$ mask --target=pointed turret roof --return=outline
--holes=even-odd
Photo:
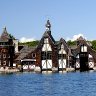
[[[10,38],[10,36],[8,32],[7,31],[6,26],[3,30],[3,32],[0,37],[0,41],[5,41],[5,42],[9,40]]]

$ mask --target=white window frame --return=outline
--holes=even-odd
[[[3,58],[6,58],[6,54],[3,54]]]
[[[3,61],[3,65],[6,65],[8,63],[5,61]]]
[[[35,58],[36,57],[36,53],[32,53],[32,58]],[[35,56],[34,57],[34,55],[35,55]]]
[[[48,38],[44,38],[44,44],[48,44],[49,43]]]

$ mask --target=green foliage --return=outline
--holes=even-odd
[[[11,34],[9,34],[9,35],[11,39],[15,39],[15,37]]]
[[[33,46],[33,47],[38,45],[39,43],[38,39],[37,41],[28,42],[22,43],[19,42],[19,45],[25,45],[30,47]],[[72,46],[76,45],[76,41],[72,41],[70,40],[68,41],[67,42],[68,46]],[[92,47],[95,51],[96,49],[96,40],[92,40],[94,41],[87,41],[90,42],[92,45]]]
[[[27,42],[23,43],[19,42],[19,45],[25,45],[30,47],[33,46],[37,46],[39,42],[38,39],[37,41]]]
[[[96,40],[92,40],[94,41],[91,41],[92,47],[95,51],[96,49]]]
[[[68,46],[71,46],[76,45],[76,41],[72,41],[70,40],[68,41],[67,42]]]
[[[96,49],[96,40],[92,40],[94,41],[86,41],[89,42],[92,44],[92,47],[95,51]],[[76,45],[76,41],[72,41],[71,40],[67,41],[67,43],[69,46],[73,46]]]

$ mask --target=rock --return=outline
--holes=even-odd
[[[36,66],[34,70],[36,72],[41,72],[41,68],[38,66]]]
[[[58,72],[58,68],[54,67],[52,68],[52,72]]]
[[[66,68],[67,73],[68,72],[72,72],[75,71],[75,68]]]

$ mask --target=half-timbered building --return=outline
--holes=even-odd
[[[82,70],[80,71],[90,70],[88,69],[93,69],[96,65],[96,52],[91,48],[91,44],[86,41],[83,37],[79,37],[77,40],[77,48],[73,50],[72,51],[73,54],[75,59],[75,63],[73,64],[75,64],[75,68],[78,69]]]
[[[6,26],[3,30],[3,32],[0,37],[0,68],[3,67],[3,68],[10,67],[18,67],[18,65],[22,66],[20,68],[23,70],[31,71],[36,69],[40,69],[40,71],[49,70],[54,71],[59,71],[66,70],[66,68],[74,68],[77,70],[85,71],[87,70],[94,69],[95,66],[96,68],[96,51],[93,50],[92,47],[91,43],[88,43],[84,38],[80,37],[77,40],[77,45],[73,48],[67,44],[65,40],[62,37],[59,41],[55,41],[55,40],[52,35],[51,29],[51,25],[49,20],[47,20],[46,26],[45,24],[46,29],[40,41],[39,40],[39,44],[35,47],[22,46],[22,49],[18,44],[18,40],[17,40],[10,35],[7,31]],[[20,48],[20,50],[19,51],[19,46]]]
[[[81,37],[77,40],[77,45],[75,49],[70,48],[67,44],[65,40],[62,37],[59,42],[55,41],[55,40],[52,35],[51,30],[51,25],[49,21],[50,20],[48,20],[45,26],[46,26],[46,29],[42,37],[37,46],[38,47],[32,48],[25,47],[19,52],[20,54],[16,60],[17,62],[18,60],[20,64],[21,63],[23,69],[26,70],[30,70],[35,68],[38,67],[42,70],[40,71],[49,70],[53,70],[55,69],[59,71],[63,70],[67,70],[65,69],[68,68],[72,67],[76,69],[84,70],[88,70],[93,68],[95,65],[95,60],[96,62],[95,56],[96,58],[96,53],[86,41],[86,40]]]
[[[29,66],[33,66],[35,64],[35,67],[40,67],[41,71],[48,70],[52,70],[50,71],[57,70],[66,70],[67,67],[71,65],[69,61],[69,58],[73,57],[72,56],[71,50],[68,46],[66,42],[62,37],[60,40],[61,41],[56,42],[51,33],[51,25],[49,21],[50,20],[48,20],[45,26],[46,28],[46,29],[40,41],[39,42],[39,43],[35,49],[33,51],[31,47],[29,50],[30,50],[28,53],[28,47],[26,52],[26,50],[24,50],[24,48],[20,51],[21,53],[17,59],[16,60],[21,62],[23,67],[23,69],[29,69],[27,68],[31,69],[27,66],[31,65]],[[31,62],[30,64],[28,63]],[[32,63],[33,61],[34,63]],[[22,51],[23,50],[25,51]]]
[[[69,65],[69,48],[66,42],[63,38],[61,38],[58,45],[58,66],[59,70],[61,70],[66,69]]]
[[[46,30],[42,37],[38,46],[36,50],[37,50],[36,53],[36,62],[37,66],[38,66],[43,70],[52,70],[52,68],[57,68],[58,66],[58,62],[57,64],[58,60],[57,46],[53,37],[51,33],[51,25],[48,19],[46,26]]]

